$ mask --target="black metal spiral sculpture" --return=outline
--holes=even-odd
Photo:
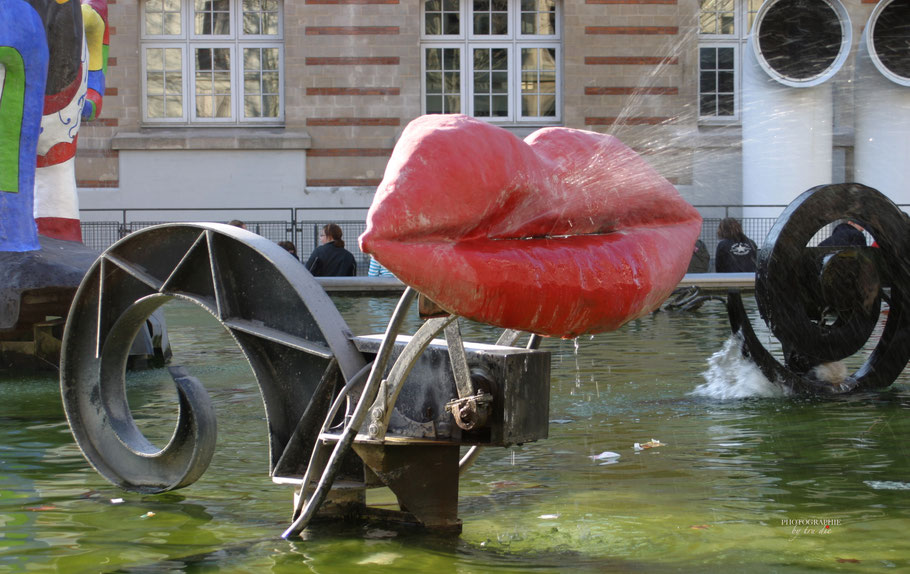
[[[910,292],[910,271],[906,254],[910,235],[910,218],[878,190],[860,184],[850,183],[818,186],[807,191],[792,202],[774,224],[758,254],[755,284],[755,295],[760,315],[781,344],[785,363],[779,362],[759,341],[753,330],[738,292],[730,292],[727,305],[732,331],[743,338],[743,354],[753,360],[768,379],[800,393],[839,393],[888,387],[897,378],[910,358],[910,319],[905,300]],[[863,365],[842,381],[825,381],[814,375],[814,368],[823,364],[843,360],[860,351],[872,336],[881,314],[882,300],[889,305],[886,323],[876,346]],[[840,220],[857,221],[876,240],[873,247],[840,246],[808,247],[809,242],[825,225]]]

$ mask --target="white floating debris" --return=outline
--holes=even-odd
[[[558,514],[544,514],[537,517],[544,520],[550,520],[557,519],[561,516]]]
[[[596,455],[592,455],[588,457],[592,460],[597,461],[616,459],[621,458],[621,454],[609,451],[605,451]]]
[[[124,502],[124,499],[122,498],[114,498],[109,501],[113,504],[120,504]]]
[[[666,446],[666,443],[662,443],[658,440],[652,438],[649,442],[643,443],[634,443],[633,448],[635,451],[639,451],[652,448],[656,448],[662,446]]]

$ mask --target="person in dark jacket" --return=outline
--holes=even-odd
[[[701,239],[697,239],[694,245],[693,253],[688,267],[686,273],[707,273],[710,265],[710,255],[707,247]]]
[[[866,239],[862,227],[852,221],[845,221],[837,225],[832,232],[831,236],[819,243],[819,246],[866,246]]]
[[[736,219],[727,217],[721,220],[718,227],[717,236],[720,240],[716,248],[715,261],[715,269],[717,273],[736,272],[754,272],[756,268],[757,245],[745,235],[740,224]]]
[[[353,255],[344,248],[344,242],[342,238],[342,229],[337,224],[331,223],[324,226],[322,236],[322,244],[312,252],[305,265],[313,276],[356,276],[356,262]]]

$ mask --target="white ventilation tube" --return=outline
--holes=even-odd
[[[910,203],[910,0],[882,0],[875,7],[865,28],[857,55],[854,79],[855,133],[855,150],[854,161],[856,181],[877,189],[899,204]]]
[[[748,205],[786,205],[801,193],[814,186],[832,182],[833,102],[830,79],[841,69],[849,54],[852,40],[852,27],[846,10],[839,0],[770,0],[762,5],[755,18],[744,58],[742,112],[743,150],[743,217],[777,217],[782,209],[749,208]]]

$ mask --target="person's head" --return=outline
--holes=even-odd
[[[297,254],[295,245],[289,241],[279,241],[278,244],[296,258]]]
[[[236,219],[229,221],[229,225],[241,228],[243,229],[247,229],[246,225],[243,221]]]
[[[735,241],[744,241],[746,237],[738,220],[728,217],[721,220],[718,226],[717,233],[717,237],[720,239],[727,239]]]
[[[324,243],[332,243],[337,247],[344,247],[344,242],[342,239],[342,230],[340,226],[334,223],[330,223],[323,226],[322,241]]]

